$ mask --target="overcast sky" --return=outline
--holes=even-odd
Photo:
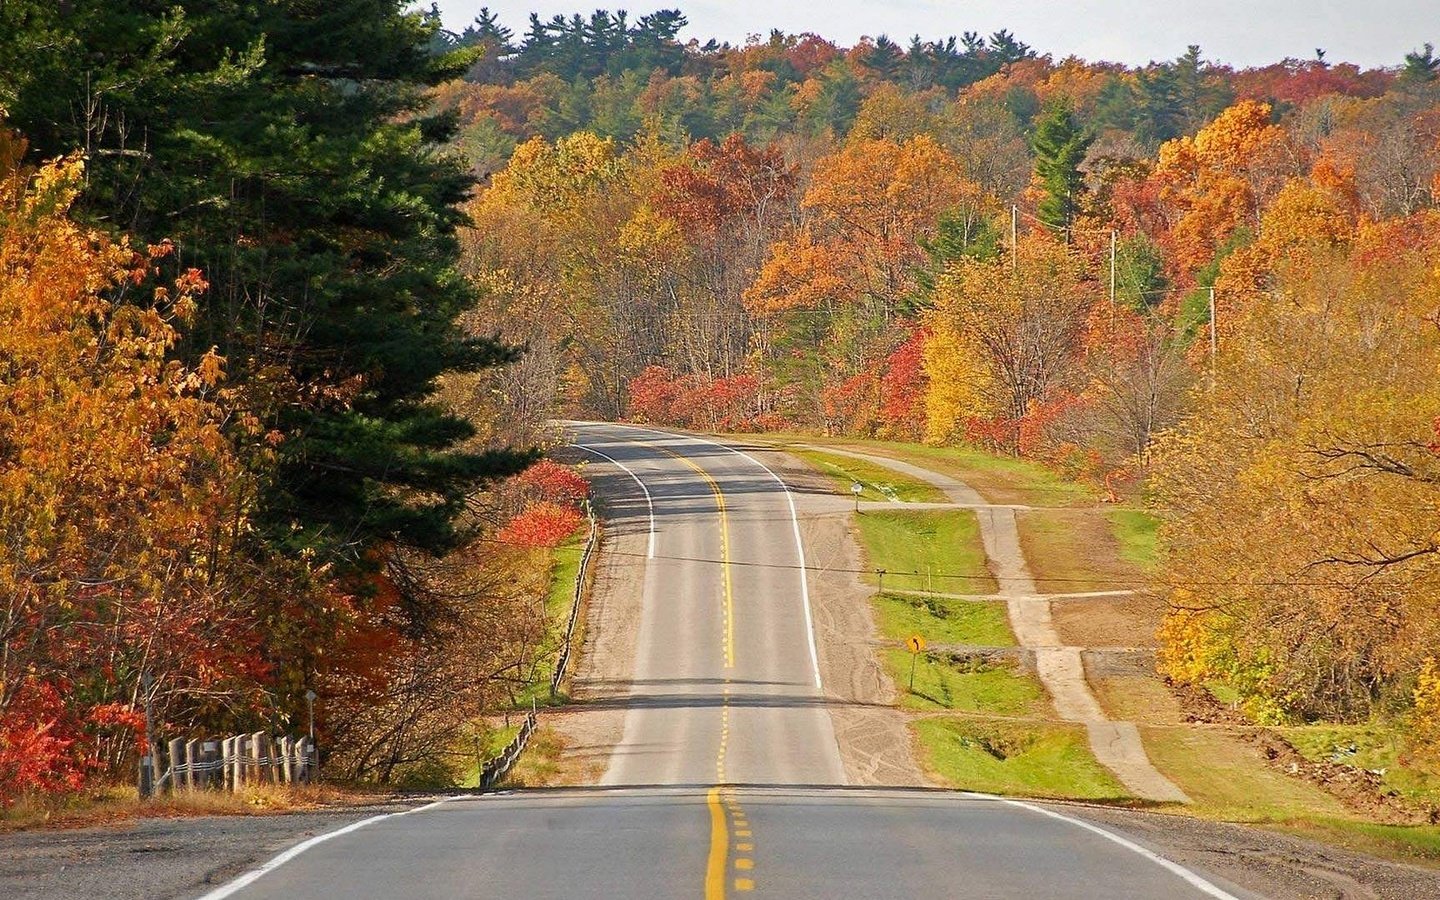
[[[659,0],[644,3],[586,0],[438,0],[448,28],[462,29],[482,6],[489,6],[519,36],[525,31],[530,11],[548,19],[555,14],[588,13],[599,7],[628,10],[632,19],[660,8],[680,8],[691,22],[681,37],[742,43],[751,34],[767,35],[772,27],[793,33],[812,31],[845,46],[862,36],[885,34],[904,44],[914,33],[930,39],[974,30],[985,35],[1004,27],[1042,53],[1136,64],[1178,57],[1190,43],[1200,44],[1207,58],[1239,67],[1266,64],[1286,57],[1313,58],[1316,48],[1323,48],[1330,62],[1351,61],[1366,67],[1398,65],[1404,54],[1428,41],[1440,44],[1440,0],[1056,0],[826,0],[820,3],[779,0]]]

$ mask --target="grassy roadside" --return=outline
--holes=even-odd
[[[23,797],[11,807],[0,807],[0,833],[38,828],[76,828],[109,825],[144,818],[178,818],[214,815],[265,815],[369,805],[388,802],[398,797],[394,791],[323,783],[310,785],[247,784],[239,792],[217,791],[176,792],[141,801],[133,784],[96,785],[77,794],[53,798]]]
[[[572,606],[581,558],[589,529],[588,523],[582,523],[575,533],[549,552],[549,574],[544,606],[543,635],[535,649],[536,658],[529,683],[515,693],[515,702],[506,721],[494,716],[472,723],[472,736],[455,749],[455,755],[465,761],[456,783],[463,787],[478,788],[482,761],[496,758],[517,734],[524,714],[534,704],[538,707],[559,706],[569,702],[563,692],[550,696],[550,684]],[[541,784],[557,769],[562,743],[559,733],[542,725],[532,734],[525,751],[506,780],[522,784]],[[573,637],[576,647],[582,641],[583,616]]]
[[[805,460],[834,481],[837,493],[847,496],[852,495],[852,486],[858,482],[862,487],[860,500],[874,502],[945,502],[946,498],[944,492],[930,484],[909,478],[891,469],[861,459],[810,449],[791,447],[788,452]]]
[[[958,787],[990,793],[1102,801],[1129,800],[1128,792],[1092,757],[1082,726],[1056,725],[1038,727],[1027,724],[945,718],[925,718],[914,723],[928,765]]]
[[[532,699],[537,706],[561,705],[569,699],[562,694],[552,698],[549,689],[558,653],[563,641],[564,631],[573,605],[575,585],[579,570],[580,560],[588,531],[588,524],[582,524],[577,531],[550,552],[548,586],[544,608],[543,635],[535,649],[536,659],[530,683],[516,693],[515,709],[529,709]],[[581,629],[578,624],[574,639],[577,647],[582,637]]]
[[[1161,681],[1143,667],[1131,672],[1091,673],[1090,680],[1104,708],[1114,717],[1140,723],[1143,741],[1156,766],[1195,800],[1186,812],[1205,818],[1261,825],[1383,856],[1433,864],[1440,862],[1440,827],[1387,825],[1370,821],[1319,785],[1279,768],[1242,734],[1224,728],[1186,725],[1178,700]],[[1045,589],[1056,592],[1113,589],[1142,583],[1160,569],[1156,517],[1144,510],[1100,505],[1095,492],[1032,464],[971,451],[861,440],[805,437],[794,440],[852,448],[909,462],[964,480],[992,502],[1026,504],[1047,509],[1021,510],[1018,519],[1029,563]],[[1044,729],[1042,739],[1005,744],[1012,731],[1031,725],[983,718],[1007,707],[1018,709],[1014,694],[980,685],[963,692],[940,676],[932,682],[917,670],[916,687],[941,700],[938,704],[911,697],[909,706],[933,710],[947,705],[972,711],[968,719],[938,715],[920,719],[915,726],[926,765],[944,780],[959,786],[998,792],[1111,799],[1125,792],[1102,783],[1110,777],[1086,752],[1083,733],[1070,735],[1073,746],[1062,750],[1064,726]],[[1402,765],[1393,742],[1360,726],[1306,726],[1280,730],[1307,759],[1325,758],[1383,772],[1384,788],[1404,798],[1438,788]],[[1055,603],[1057,625],[1066,641],[1089,646],[1150,644],[1163,607],[1154,601],[1138,597]],[[914,604],[915,597],[880,597],[875,600],[877,619],[889,639],[908,629],[955,635],[984,628],[969,622],[956,629]],[[893,676],[908,675],[908,654],[896,648],[885,661]],[[996,746],[1018,748],[996,755]],[[885,588],[900,587],[887,575]],[[971,593],[965,588],[941,592]]]
[[[998,588],[988,569],[975,514],[969,510],[932,510],[869,510],[855,517],[871,570],[885,569],[883,586],[894,590],[933,591],[941,593],[990,594]],[[873,583],[879,583],[874,572],[865,577]]]
[[[973,510],[872,510],[856,516],[857,529],[870,567],[887,569],[883,592],[871,597],[879,632],[889,646],[881,652],[881,661],[897,686],[902,708],[932,714],[913,722],[924,766],[941,780],[960,788],[1005,794],[1093,800],[1126,798],[1126,790],[1093,759],[1083,728],[1044,722],[1051,712],[1042,686],[1009,649],[1016,645],[1003,602],[965,599],[944,594],[992,594],[997,588],[988,570]],[[924,637],[929,647],[917,659],[899,644],[912,633]],[[968,574],[964,579],[936,578],[937,574]]]
[[[770,443],[787,452],[802,455],[806,452],[803,446],[844,448],[894,458],[960,479],[976,490],[989,502],[1041,506],[1081,506],[1093,504],[1098,496],[1094,488],[1067,479],[1047,467],[1027,460],[998,456],[970,448],[844,437],[820,436],[789,432],[775,432],[762,435],[736,435],[737,439]]]

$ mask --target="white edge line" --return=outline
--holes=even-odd
[[[793,494],[785,481],[770,468],[748,453],[724,444],[687,434],[670,432],[630,425],[620,425],[623,427],[697,442],[724,449],[745,459],[762,469],[781,486],[787,501],[792,521],[792,528],[799,564],[799,577],[808,644],[815,688],[823,691],[808,585],[808,569]]]
[[[1239,900],[1241,899],[1214,884],[1197,873],[1122,836],[1106,829],[1067,815],[1027,802],[993,795],[974,792],[962,792],[963,796],[996,801],[1021,808],[1062,821],[1089,831],[1141,856],[1173,873],[1201,892],[1218,900]]]
[[[398,812],[375,815],[325,833],[310,838],[283,851],[261,865],[201,896],[198,900],[219,900],[230,896],[251,884],[264,875],[276,869],[317,845],[383,820],[425,811],[468,795],[455,795],[421,806]]]
[[[653,559],[655,555],[656,530],[653,501],[648,488],[635,472],[623,463],[611,456],[590,446],[576,443],[572,445],[577,448],[593,454],[611,462],[627,473],[641,489],[646,500],[649,516],[649,530],[647,552],[647,559]]]

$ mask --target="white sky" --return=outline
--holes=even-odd
[[[1440,45],[1440,0],[1170,0],[1164,3],[1141,0],[852,0],[797,2],[774,0],[655,0],[641,3],[604,0],[438,0],[447,26],[460,31],[486,5],[520,36],[525,32],[531,10],[547,19],[556,14],[589,13],[597,8],[627,9],[632,19],[661,8],[681,8],[691,23],[680,36],[742,43],[749,34],[767,35],[772,27],[793,33],[812,31],[842,45],[852,45],[860,36],[886,34],[904,45],[914,33],[930,39],[974,30],[984,35],[1006,27],[1020,40],[1058,59],[1073,53],[1091,61],[1116,61],[1134,65],[1175,58],[1191,43],[1200,44],[1207,58],[1239,67],[1267,64],[1288,57],[1312,59],[1316,48],[1324,48],[1329,62],[1349,61],[1367,67],[1400,65],[1404,54],[1429,41]]]

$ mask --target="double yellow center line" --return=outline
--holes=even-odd
[[[733,862],[737,875],[732,882],[736,892],[747,892],[754,889],[754,880],[750,876],[754,863],[750,855],[753,850],[752,832],[744,811],[731,788],[725,787],[727,780],[725,766],[729,733],[731,684],[727,673],[723,690],[720,735],[716,760],[717,785],[707,792],[711,832],[705,879],[705,900],[722,900],[726,897],[730,863],[730,838],[733,826],[736,856]],[[666,448],[660,448],[694,471],[710,487],[715,499],[720,529],[722,586],[723,591],[721,648],[726,670],[734,668],[734,633],[733,590],[730,566],[730,550],[727,506],[723,492],[714,478],[692,460]]]

